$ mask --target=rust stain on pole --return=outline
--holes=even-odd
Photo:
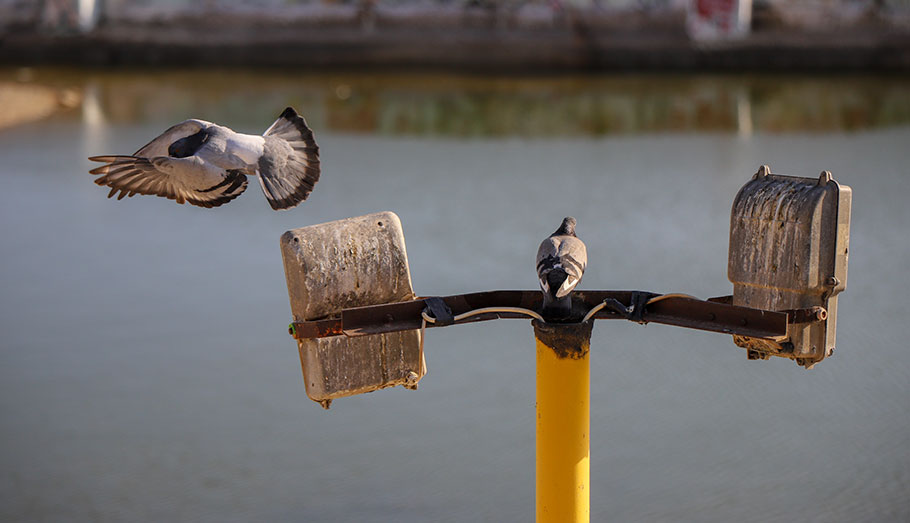
[[[590,349],[590,340],[594,322],[590,320],[584,323],[561,324],[541,322],[537,320],[532,320],[536,338],[554,351],[558,358],[580,359],[585,357]]]

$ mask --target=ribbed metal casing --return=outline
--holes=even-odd
[[[763,167],[737,194],[731,212],[730,244],[728,266],[728,279],[734,284],[733,305],[778,311],[822,306],[827,312],[827,319],[806,323],[790,323],[787,338],[772,340],[734,336],[736,344],[749,350],[750,359],[765,359],[771,355],[791,358],[808,368],[833,353],[836,333],[837,295],[846,288],[852,189],[834,181],[829,172],[823,172],[819,178],[804,178],[771,174],[767,165]]]

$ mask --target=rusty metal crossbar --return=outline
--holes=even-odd
[[[788,323],[805,322],[822,315],[823,311],[808,310],[770,311],[732,305],[724,297],[704,300],[677,295],[661,295],[636,291],[575,291],[573,295],[576,307],[589,311],[605,301],[615,300],[624,307],[631,307],[637,294],[662,298],[648,302],[634,319],[642,323],[658,323],[708,331],[759,338],[781,338],[787,335]],[[426,297],[402,302],[345,309],[337,316],[318,320],[292,322],[288,331],[296,340],[344,335],[351,337],[419,329],[423,326],[422,314],[427,308]],[[491,307],[514,307],[539,311],[542,304],[541,291],[499,290],[439,297],[455,316],[474,310]],[[528,316],[513,312],[489,312],[471,316],[455,323],[459,324],[506,318],[528,318]],[[592,316],[596,319],[633,319],[615,310],[615,307],[603,307]],[[436,327],[431,323],[426,323],[427,328]]]

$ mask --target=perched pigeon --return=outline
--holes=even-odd
[[[187,120],[170,128],[131,156],[96,156],[88,159],[107,164],[89,171],[101,177],[94,180],[96,184],[111,187],[110,198],[119,192],[118,199],[136,194],[155,195],[208,208],[220,206],[239,196],[247,187],[247,175],[259,175],[259,182],[271,207],[276,210],[292,208],[307,198],[320,176],[319,150],[313,134],[302,117],[289,106],[262,136],[237,133],[226,127],[196,119]]]
[[[543,309],[545,314],[557,318],[565,318],[571,314],[571,301],[570,294],[582,278],[587,261],[585,244],[575,235],[576,219],[567,216],[558,229],[541,243],[537,255],[536,264],[540,287],[544,294]]]

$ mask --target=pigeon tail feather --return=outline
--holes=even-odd
[[[553,299],[557,298],[557,294],[561,287],[568,277],[568,275],[563,269],[555,269],[548,272],[546,276],[549,292]]]
[[[321,171],[318,148],[312,131],[307,125],[305,119],[289,106],[264,133],[264,152],[259,161],[259,178],[262,189],[271,207],[276,210],[292,208],[307,198],[320,178]]]

